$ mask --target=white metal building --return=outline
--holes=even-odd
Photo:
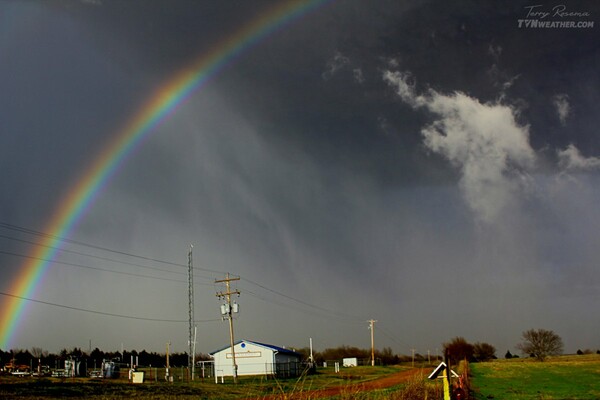
[[[290,350],[276,346],[245,340],[241,340],[234,344],[236,363],[238,367],[238,376],[263,375],[269,375],[281,377],[297,376],[301,374],[302,370],[302,355]],[[215,377],[228,376],[233,376],[233,364],[231,346],[209,353],[214,360]]]

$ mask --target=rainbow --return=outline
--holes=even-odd
[[[291,0],[279,2],[214,46],[211,51],[203,54],[186,67],[165,81],[114,136],[112,140],[97,157],[63,199],[44,229],[49,234],[31,253],[18,276],[10,286],[10,295],[5,297],[1,315],[0,349],[8,349],[19,325],[27,299],[31,297],[42,280],[46,271],[62,245],[62,238],[68,237],[102,190],[123,165],[128,157],[156,127],[176,111],[181,104],[212,78],[260,41],[274,32],[331,0]]]

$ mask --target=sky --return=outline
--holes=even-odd
[[[525,329],[551,329],[563,338],[566,353],[599,348],[600,322],[592,310],[600,300],[600,142],[599,137],[600,2],[590,1],[551,2],[331,0],[319,4],[246,47],[178,105],[129,154],[67,235],[27,300],[5,350],[38,347],[54,352],[73,347],[164,352],[168,341],[172,351],[185,352],[188,345],[188,251],[193,244],[194,308],[198,352],[209,353],[229,344],[229,330],[220,313],[221,280],[230,272],[240,309],[234,320],[235,338],[298,348],[312,346],[317,350],[343,345],[370,348],[369,319],[375,320],[375,348],[391,347],[397,354],[435,354],[454,337],[495,345],[498,357],[515,350]],[[268,1],[5,0],[0,2],[0,279],[0,309],[4,310],[28,260],[47,236],[50,221],[100,153],[164,83],[248,23],[268,13],[275,3]]]

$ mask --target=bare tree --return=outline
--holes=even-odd
[[[540,361],[542,361],[548,356],[562,354],[563,350],[563,343],[562,338],[551,330],[539,329],[530,329],[522,333],[523,342],[517,345],[517,348],[521,350],[524,354],[533,356]]]
[[[32,347],[30,352],[33,357],[37,359],[44,358],[48,356],[48,351],[44,350],[40,347]]]

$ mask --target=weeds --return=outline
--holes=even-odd
[[[442,397],[442,388],[438,385],[425,381],[422,375],[416,375],[400,386],[389,389],[368,389],[364,384],[358,383],[335,388],[323,388],[316,390],[311,390],[303,387],[304,379],[298,380],[293,390],[285,392],[281,386],[280,388],[281,392],[273,395],[260,398],[262,400],[307,400],[324,399],[347,400],[436,400]]]
[[[98,381],[83,379],[64,381],[45,379],[36,381],[13,378],[3,379],[0,383],[0,398],[10,398],[24,400],[45,400],[62,398],[100,400],[117,399],[138,399],[161,400],[188,399],[214,399],[301,400],[326,399],[337,400],[389,400],[438,399],[440,391],[435,384],[427,381],[422,374],[412,375],[417,371],[399,368],[358,368],[343,374],[334,374],[329,371],[325,371],[312,375],[305,373],[295,379],[276,379],[267,381],[263,378],[246,378],[241,380],[238,385],[228,384],[217,384],[207,381],[169,384],[156,382],[135,385],[122,380],[108,381]],[[390,379],[395,374],[402,374],[402,377]],[[388,379],[388,383],[380,384],[384,379]]]
[[[425,382],[423,378],[414,376],[400,391],[394,394],[395,395],[389,398],[392,400],[426,400],[430,399],[433,400],[442,398],[443,393],[440,385]]]

